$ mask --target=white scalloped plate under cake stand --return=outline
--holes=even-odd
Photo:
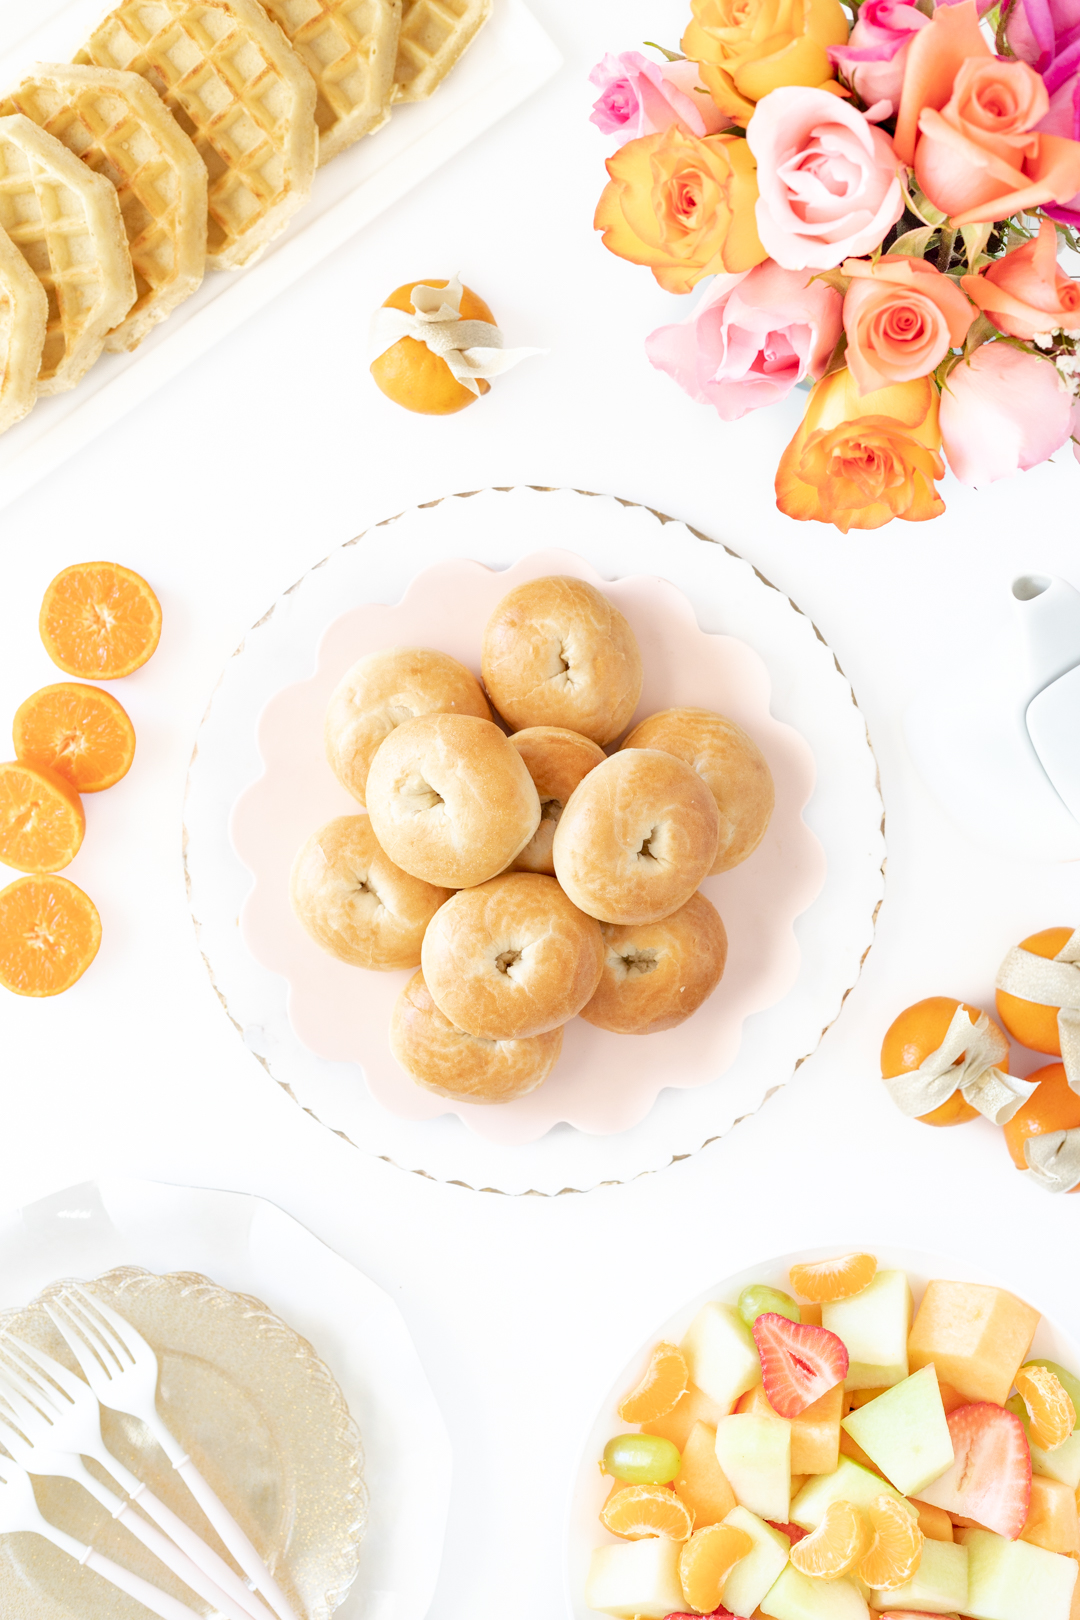
[[[625,1180],[659,1169],[721,1136],[789,1079],[835,1019],[869,949],[884,885],[883,814],[873,753],[850,686],[812,621],[741,558],[677,522],[641,506],[577,491],[516,488],[451,496],[388,520],[341,547],[303,577],[258,621],[223,673],[199,732],[186,789],[184,844],[190,904],[204,960],[228,1014],[263,1067],[315,1118],[354,1144],[405,1169],[478,1189],[551,1195]],[[306,1048],[289,1022],[287,980],[256,961],[241,934],[240,919],[253,879],[229,840],[233,807],[264,774],[257,738],[260,716],[278,692],[313,677],[325,631],[361,603],[399,603],[418,573],[457,558],[469,558],[489,569],[503,570],[555,542],[610,582],[638,575],[661,576],[686,597],[703,632],[743,640],[763,661],[771,687],[771,715],[799,732],[815,758],[816,786],[802,816],[825,853],[825,885],[793,925],[799,958],[778,1001],[746,1019],[737,1056],[708,1083],[684,1087],[674,1072],[644,1119],[607,1135],[559,1123],[536,1140],[506,1144],[479,1135],[452,1113],[429,1119],[399,1117],[374,1099],[357,1063],[332,1061]]]

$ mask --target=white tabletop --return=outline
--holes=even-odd
[[[631,1348],[688,1297],[758,1258],[817,1243],[898,1244],[945,1252],[989,1268],[1080,1335],[1073,1238],[1080,1200],[1047,1197],[1013,1170],[999,1132],[984,1122],[940,1132],[901,1118],[876,1077],[880,1036],[897,1011],[924,994],[952,994],[991,1008],[994,972],[1007,947],[1041,926],[1080,923],[1080,878],[1075,867],[1006,860],[981,851],[938,808],[908,760],[900,717],[915,689],[968,661],[979,667],[1011,634],[1009,581],[1031,569],[1080,579],[1076,550],[1080,470],[1070,457],[976,495],[946,480],[947,515],[933,523],[851,534],[785,520],[772,505],[772,473],[805,399],[724,426],[647,365],[642,339],[679,307],[646,273],[608,256],[590,228],[608,144],[589,123],[588,70],[601,55],[655,37],[675,45],[683,0],[532,0],[567,61],[550,86],[1,517],[0,714],[57,676],[37,637],[37,609],[46,583],[66,563],[105,555],[142,571],[162,598],[165,631],[154,660],[117,690],[138,728],[137,761],[120,786],[87,802],[87,842],[68,874],[98,901],[105,933],[99,960],[75,990],[51,1001],[0,999],[4,1203],[12,1207],[106,1171],[259,1193],[283,1206],[394,1295],[409,1322],[454,1439],[456,1487],[436,1616],[471,1620],[560,1615],[564,1501],[595,1405]],[[218,1003],[197,950],[180,870],[180,808],[193,737],[223,663],[267,604],[327,551],[380,518],[450,492],[522,482],[619,494],[675,515],[744,554],[814,617],[854,685],[880,762],[889,847],[888,888],[872,953],[839,1021],[791,1084],[725,1139],[661,1173],[583,1196],[505,1198],[434,1183],[363,1155],[303,1114],[246,1051]],[[550,349],[498,381],[490,398],[454,418],[428,421],[397,410],[369,382],[365,354],[368,314],[399,282],[458,270],[493,306],[509,342]]]

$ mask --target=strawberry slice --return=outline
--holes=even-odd
[[[795,1418],[847,1376],[849,1360],[845,1345],[834,1333],[816,1325],[795,1323],[777,1313],[762,1313],[754,1322],[752,1331],[762,1366],[765,1393],[776,1414],[790,1420]]]
[[[766,1521],[771,1527],[787,1537],[792,1546],[806,1537],[808,1532],[798,1526],[791,1523],[782,1523],[774,1521]]]
[[[976,1403],[956,1408],[947,1419],[954,1452],[954,1466],[919,1493],[921,1499],[1015,1541],[1020,1534],[1029,1513],[1032,1469],[1029,1447],[1020,1418],[1001,1407],[990,1403]]]

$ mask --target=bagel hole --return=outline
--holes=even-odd
[[[541,800],[541,820],[557,824],[562,816],[564,806],[562,802],[554,798]]]
[[[415,812],[420,813],[434,809],[443,804],[444,800],[437,790],[420,775],[414,775],[403,784],[402,796],[410,801]]]
[[[660,829],[654,825],[642,843],[637,853],[639,858],[649,860],[655,861],[659,858],[654,852],[652,848],[652,842],[657,835]]]
[[[657,951],[648,949],[642,950],[632,948],[628,951],[619,953],[619,960],[623,963],[626,977],[643,976],[655,970],[659,965]]]
[[[499,954],[496,958],[495,963],[497,970],[506,976],[510,976],[510,971],[521,959],[521,951],[511,947]]]

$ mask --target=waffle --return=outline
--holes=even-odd
[[[117,192],[111,181],[88,168],[59,141],[20,113],[0,118],[0,222],[40,280],[48,297],[48,319],[38,385],[39,394],[54,394],[72,388],[99,357],[107,333],[122,320],[135,300],[136,289]]]
[[[58,139],[94,171],[107,177],[117,189],[135,276],[137,299],[125,319],[105,340],[108,350],[129,350],[201,284],[206,259],[207,171],[197,151],[151,87],[136,74],[91,66],[41,64],[0,107],[0,115],[19,111]]]
[[[16,246],[4,232],[0,230],[0,433],[27,414],[36,400],[38,377],[48,318],[48,299],[41,283]]]
[[[382,126],[389,116],[403,0],[261,0],[265,10],[278,23],[316,80],[317,96],[315,115],[319,131],[318,161],[320,166],[352,143]]]
[[[493,0],[404,0],[404,4],[395,75],[394,101],[419,101],[431,95],[467,48],[492,11]]]
[[[306,199],[313,178],[317,142],[314,81],[287,40],[256,0],[122,0],[95,30],[76,61],[136,72],[147,79],[194,142],[209,171],[207,261],[216,268],[239,268],[255,260]]]

